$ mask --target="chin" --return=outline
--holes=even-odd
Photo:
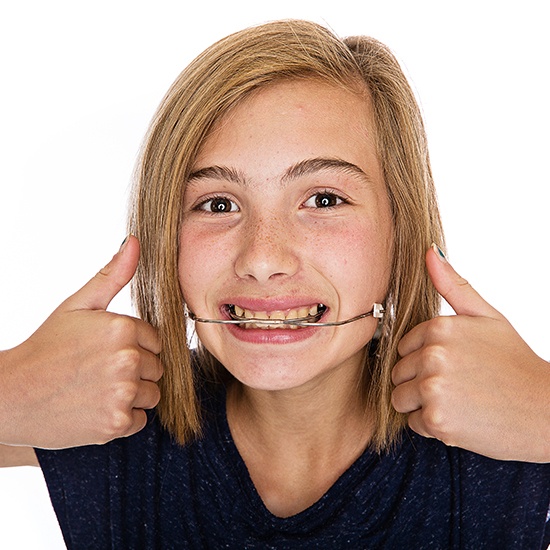
[[[281,367],[274,366],[266,367],[264,363],[263,367],[252,366],[249,370],[241,364],[238,368],[234,369],[230,368],[228,370],[237,381],[243,385],[254,390],[267,391],[279,391],[295,389],[314,379],[317,373],[307,373],[298,367],[295,368],[289,367],[288,363]]]

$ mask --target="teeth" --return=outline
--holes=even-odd
[[[307,317],[311,308],[303,307],[298,310],[298,318],[300,318]],[[316,306],[315,307],[316,309]]]
[[[243,309],[236,305],[232,307],[234,307],[235,314],[239,317],[243,317],[244,311]]]
[[[273,311],[269,318],[272,319],[276,319],[283,320],[286,318],[284,312],[280,311],[275,311],[274,313]],[[273,329],[282,326],[281,324],[275,324],[271,325],[268,325],[267,328]]]
[[[236,305],[228,306],[232,311],[233,317],[247,319],[259,319],[264,320],[268,319],[279,320],[288,320],[307,317],[316,315],[326,307],[321,304],[315,304],[310,306],[306,306],[290,310],[287,312],[281,310],[277,310],[269,313],[265,311],[254,311],[246,309]],[[247,329],[257,328],[266,329],[274,329],[278,328],[285,329],[296,329],[300,327],[293,325],[285,325],[281,323],[268,324],[246,323],[241,326]]]
[[[296,310],[292,310],[287,314],[286,319],[294,319],[298,318],[298,311]]]

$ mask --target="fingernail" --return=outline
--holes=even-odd
[[[447,263],[447,259],[444,253],[440,247],[435,243],[433,243],[432,246],[433,249],[436,253],[439,259],[443,262]]]
[[[119,250],[119,252],[122,252],[127,242],[128,242],[129,236],[126,236],[122,243],[121,244]]]

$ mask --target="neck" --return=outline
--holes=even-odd
[[[246,426],[247,433],[254,433],[255,440],[261,440],[264,445],[272,442],[277,446],[277,440],[282,439],[288,442],[294,440],[303,441],[305,437],[320,444],[325,440],[333,441],[348,435],[350,428],[356,424],[364,431],[367,420],[364,401],[360,388],[336,386],[329,388],[318,387],[308,388],[295,388],[291,390],[265,391],[251,389],[236,383],[230,388],[228,396],[228,416],[231,427]]]
[[[366,412],[362,389],[357,385],[358,372],[349,372],[337,380],[325,380],[289,390],[269,391],[254,390],[236,383],[228,390],[227,415],[234,441],[250,473],[253,482],[267,507],[276,515],[287,516],[303,510],[320,498],[363,452],[372,434],[372,425]]]

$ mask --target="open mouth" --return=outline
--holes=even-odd
[[[297,329],[304,326],[308,326],[319,321],[328,308],[321,303],[283,311],[279,310],[270,312],[262,311],[254,311],[242,308],[234,304],[226,304],[226,310],[230,318],[237,321],[243,321],[238,325],[242,328],[249,329],[257,328],[262,329]]]

